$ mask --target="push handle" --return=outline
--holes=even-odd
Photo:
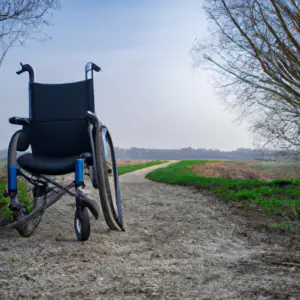
[[[101,68],[97,65],[91,62],[88,62],[85,67],[85,76],[87,81],[88,77],[88,74],[91,70],[91,76],[93,79],[93,71],[97,72],[101,71]]]
[[[21,70],[16,72],[17,75],[19,75],[23,73],[24,72],[23,67]]]
[[[29,79],[30,83],[33,83],[35,79],[34,77],[35,77],[34,71],[32,67],[28,64],[23,65],[21,61],[20,66],[21,64],[21,70],[17,71],[16,74],[19,75],[25,72],[28,72],[29,74]]]
[[[101,71],[101,68],[97,65],[93,63],[91,63],[91,66],[92,70],[96,71],[97,72]]]

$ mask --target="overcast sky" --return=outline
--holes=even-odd
[[[7,148],[11,136],[18,127],[7,123],[10,116],[28,116],[28,75],[16,76],[15,71],[19,69],[19,62],[28,63],[35,68],[37,82],[56,83],[82,80],[84,76],[84,67],[87,61],[93,61],[101,67],[103,71],[95,76],[95,96],[97,114],[110,129],[115,145],[122,147],[169,148],[180,148],[190,146],[194,148],[218,148],[224,150],[234,149],[238,147],[252,147],[252,138],[245,125],[239,125],[233,122],[237,116],[228,112],[214,93],[209,76],[201,69],[193,70],[190,52],[195,37],[201,37],[206,33],[207,23],[203,14],[201,0],[116,0],[104,1],[96,0],[84,1],[62,0],[62,9],[51,19],[54,25],[45,29],[52,39],[43,44],[35,41],[29,41],[25,48],[15,48],[10,51],[0,69],[1,106],[0,113],[0,149]]]

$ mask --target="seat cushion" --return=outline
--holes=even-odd
[[[30,172],[35,173],[47,175],[61,175],[73,172],[75,171],[75,165],[76,161],[79,157],[78,156],[74,157],[61,158],[49,157],[42,157],[34,156],[30,154],[25,154],[20,156],[17,160],[17,162],[21,168]]]

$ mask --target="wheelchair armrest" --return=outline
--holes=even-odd
[[[31,120],[29,118],[19,117],[12,117],[10,118],[9,119],[9,123],[15,125],[20,125],[22,126],[27,125],[31,123]]]

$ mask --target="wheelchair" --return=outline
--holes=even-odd
[[[13,117],[9,118],[10,124],[22,126],[22,128],[14,133],[9,143],[7,163],[8,173],[8,185],[4,195],[10,199],[7,208],[13,220],[1,229],[13,228],[17,230],[21,236],[30,237],[41,221],[46,209],[53,205],[66,194],[75,197],[74,229],[78,240],[85,241],[89,239],[90,233],[90,212],[95,219],[99,218],[100,210],[97,202],[84,195],[85,179],[89,179],[93,188],[98,191],[102,210],[106,223],[111,230],[125,231],[123,223],[122,206],[117,165],[112,139],[107,127],[100,122],[95,112],[94,93],[94,72],[101,71],[100,67],[90,61],[85,67],[85,80],[71,83],[55,84],[44,84],[35,82],[35,74],[33,68],[28,64],[21,64],[21,70],[16,72],[19,75],[25,72],[29,73],[29,118]],[[18,177],[29,184],[32,188],[32,196],[27,204],[18,199]],[[68,175],[74,173],[74,180],[66,184],[59,183],[53,177]],[[31,147],[31,152],[26,151]]]

